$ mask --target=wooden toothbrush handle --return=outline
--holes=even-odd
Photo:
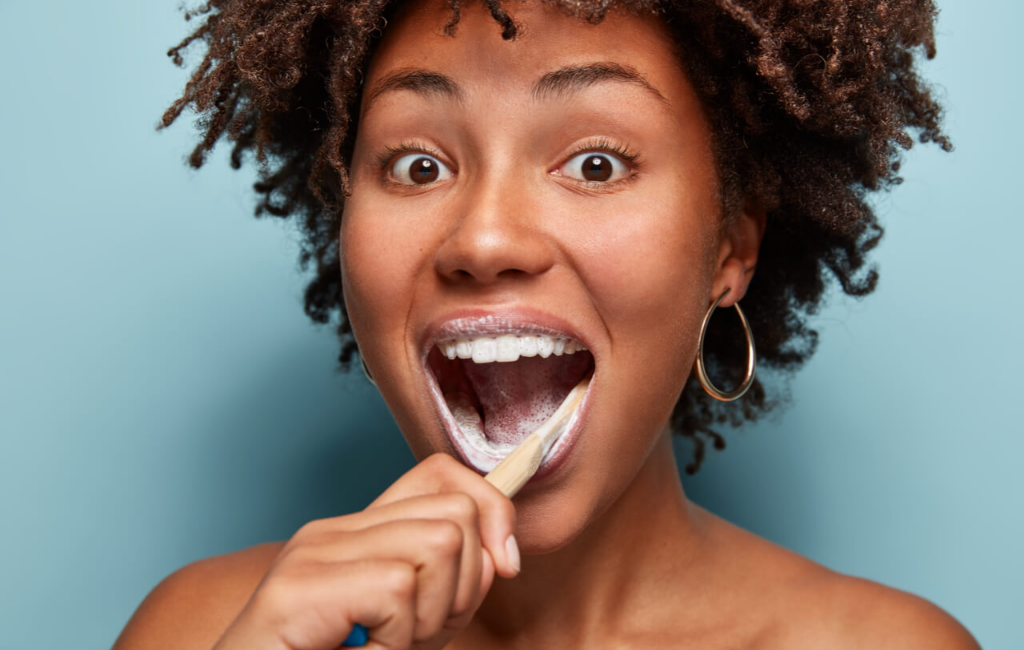
[[[485,476],[486,480],[496,487],[508,498],[512,498],[537,471],[542,460],[544,451],[542,438],[534,432],[525,439],[489,473]]]

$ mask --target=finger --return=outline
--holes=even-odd
[[[401,519],[354,531],[340,531],[320,536],[318,544],[309,544],[294,553],[293,561],[314,565],[345,563],[367,558],[388,559],[402,561],[414,567],[416,572],[416,591],[414,640],[418,641],[433,637],[440,631],[449,617],[460,580],[460,565],[463,541],[463,529],[455,522],[445,519]],[[469,577],[474,584],[480,580],[477,573]]]
[[[476,473],[447,454],[437,453],[424,460],[391,486],[368,507],[370,509],[421,494],[425,491],[432,493],[464,492],[476,500],[479,510],[481,543],[491,553],[497,573],[504,577],[513,577],[519,573],[518,556],[513,535],[515,527],[515,509],[510,499]]]
[[[445,629],[453,633],[460,631],[466,627],[474,616],[482,601],[484,596],[488,593],[493,583],[495,574],[493,560],[487,551],[483,550],[482,554],[483,560],[483,568],[476,585],[476,590],[479,595],[479,599],[474,602],[471,608],[459,613],[454,613],[448,620],[445,625]]]
[[[458,586],[451,606],[452,614],[457,616],[468,610],[475,611],[480,595],[478,577],[483,569],[482,550],[479,528],[479,513],[476,501],[464,493],[451,493],[440,495],[421,495],[348,515],[309,523],[293,537],[293,541],[309,544],[335,543],[339,532],[362,530],[388,522],[406,519],[433,519],[448,520],[457,523],[463,533]]]
[[[368,628],[369,640],[364,647],[370,650],[405,650],[413,644],[416,620],[415,615],[417,583],[413,566],[401,561],[363,561],[339,565],[339,580],[344,579],[353,586],[353,593],[360,594],[347,607],[347,620],[350,624],[344,636],[335,640],[334,649],[342,643],[353,625],[357,622]]]
[[[382,649],[409,648],[412,642],[415,624],[416,572],[412,565],[403,561],[373,559],[343,563],[327,564],[311,563],[284,571],[267,582],[254,596],[249,615],[257,620],[275,621],[275,635],[286,647],[316,650],[333,650],[339,647],[357,622],[368,628],[370,640],[364,647]]]

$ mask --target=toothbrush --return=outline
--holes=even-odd
[[[573,388],[554,414],[536,430],[528,436],[484,478],[496,487],[508,498],[512,498],[537,471],[545,455],[568,426],[572,416],[582,400],[588,388],[591,377],[589,375]]]
[[[507,498],[512,498],[537,471],[544,457],[556,441],[565,430],[588,388],[591,377],[589,375],[573,388],[554,414],[524,440],[490,472],[483,478],[499,489]],[[345,647],[360,647],[365,645],[368,640],[368,632],[366,627],[356,623],[352,631],[342,644]]]

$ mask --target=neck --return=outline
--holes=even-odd
[[[464,637],[469,648],[489,645],[543,647],[578,647],[592,644],[603,645],[620,635],[627,635],[653,621],[661,594],[680,589],[676,576],[685,575],[687,565],[692,562],[699,548],[700,528],[696,512],[685,498],[675,462],[669,430],[665,430],[633,482],[614,503],[579,536],[560,550],[540,556],[523,556],[521,574],[513,580],[496,580]]]

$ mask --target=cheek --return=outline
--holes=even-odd
[[[637,325],[646,324],[650,335],[676,338],[689,328],[694,313],[702,311],[712,278],[709,250],[710,246],[707,228],[702,219],[677,211],[646,210],[620,219],[607,233],[599,234],[601,244],[591,251],[589,284],[608,317],[624,324]]]
[[[621,204],[612,206],[589,225],[590,249],[588,262],[579,266],[591,270],[587,281],[606,315],[630,332],[643,331],[646,342],[673,346],[684,355],[695,349],[697,330],[704,313],[714,276],[718,245],[717,187],[710,150],[705,148],[703,155],[672,157],[671,152],[686,150],[682,143],[672,143],[658,158],[668,160],[647,177],[647,182],[625,197]],[[637,341],[637,352],[643,354]]]
[[[598,234],[603,244],[592,249],[587,281],[593,298],[611,336],[611,353],[605,360],[610,389],[602,393],[602,411],[611,444],[608,453],[618,459],[614,465],[599,468],[603,475],[594,479],[622,485],[632,480],[632,471],[645,462],[670,416],[692,368],[700,326],[713,276],[709,259],[709,231],[703,217],[676,210],[648,210],[627,218],[610,233]],[[622,438],[618,431],[631,431],[629,438]]]
[[[400,219],[393,213],[374,208],[372,204],[352,198],[346,205],[341,228],[340,254],[342,281],[345,302],[353,329],[361,347],[366,343],[374,344],[382,340],[401,340],[393,335],[402,331],[403,326],[402,317],[408,312],[417,269],[422,267],[422,256],[425,249],[423,231],[412,219],[404,216]],[[364,332],[374,332],[374,341],[367,341]]]
[[[691,370],[701,323],[714,274],[716,215],[705,210],[705,201],[697,197],[692,202],[669,194],[658,201],[656,192],[648,192],[642,205],[625,206],[614,215],[610,213],[588,228],[590,245],[582,251],[587,260],[577,259],[577,268],[586,270],[585,282],[610,334],[613,353],[608,360],[617,387],[610,397],[611,412],[618,413],[633,426],[646,431],[660,430]],[[646,405],[637,412],[637,404]]]

